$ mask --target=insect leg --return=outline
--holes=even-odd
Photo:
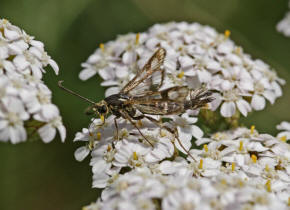
[[[152,143],[148,140],[140,130],[136,124],[132,119],[127,112],[120,112],[122,116],[124,119],[128,119],[131,124],[135,127],[143,138],[153,147]]]
[[[119,140],[119,131],[117,121],[117,117],[115,117],[114,120],[114,122],[116,130],[117,136],[117,140]]]
[[[174,136],[177,140],[179,144],[182,148],[187,154],[189,156],[195,161],[196,161],[195,159],[190,153],[183,145],[178,136],[178,131],[177,129],[173,130],[168,127],[163,125],[162,122],[159,121],[149,116],[144,115],[144,117],[145,117],[152,122],[158,126],[162,129],[165,129],[173,135],[174,135]]]

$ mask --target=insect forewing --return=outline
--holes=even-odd
[[[121,93],[130,95],[135,96],[139,96],[147,94],[151,92],[157,91],[162,85],[165,73],[162,65],[163,65],[166,53],[165,49],[161,48],[159,48],[148,61],[144,66],[137,74],[120,92]]]

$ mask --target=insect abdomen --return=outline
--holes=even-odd
[[[135,107],[140,111],[145,114],[160,115],[165,115],[179,113],[183,111],[183,106],[179,103],[178,103],[171,101],[157,101],[150,103],[136,104]]]

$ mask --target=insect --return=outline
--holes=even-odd
[[[165,72],[163,65],[166,54],[166,50],[163,48],[159,48],[147,62],[142,69],[137,72],[136,76],[123,87],[119,93],[107,97],[103,100],[97,103],[94,102],[68,89],[62,85],[63,80],[58,82],[59,87],[74,95],[75,95],[83,99],[92,104],[91,108],[92,112],[99,115],[102,122],[105,123],[106,116],[110,113],[115,116],[114,121],[118,138],[118,126],[117,119],[121,117],[128,120],[138,131],[143,138],[152,146],[153,146],[147,138],[142,133],[137,125],[137,120],[148,119],[162,129],[165,129],[175,136],[182,148],[193,158],[190,154],[184,147],[178,137],[177,130],[174,130],[163,125],[163,123],[148,115],[178,115],[183,113],[187,110],[200,108],[206,106],[206,104],[214,100],[212,96],[212,92],[202,88],[195,90],[191,90],[186,86],[176,86],[162,90],[160,90],[164,80]]]

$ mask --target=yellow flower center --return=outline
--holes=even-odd
[[[112,148],[111,145],[108,145],[107,150],[107,152],[110,152]]]
[[[97,132],[97,140],[101,140],[101,133],[99,132]]]
[[[203,169],[203,159],[200,159],[200,162],[198,167],[199,169]]]
[[[138,160],[138,156],[136,152],[133,152],[133,160]]]
[[[287,136],[285,135],[279,138],[279,139],[284,142],[286,142],[287,138]]]
[[[257,162],[257,156],[253,154],[252,153],[251,158],[254,164],[255,163]]]
[[[103,53],[105,49],[105,48],[103,43],[99,43],[101,44],[99,46],[102,51]]]
[[[233,161],[232,166],[232,171],[236,170],[235,169],[235,163]]]
[[[267,191],[270,192],[271,192],[271,180],[268,180],[265,185]]]
[[[207,151],[208,153],[208,147],[206,143],[203,147],[206,153]]]
[[[229,30],[225,30],[224,34],[227,39],[231,34],[231,31]]]
[[[140,34],[141,33],[137,33],[136,36],[135,40],[135,44],[138,45],[139,44]]]
[[[240,141],[239,144],[239,151],[242,151],[243,149],[243,141]]]
[[[252,125],[250,129],[251,131],[251,135],[254,134],[255,129],[255,125]]]
[[[181,79],[182,78],[184,77],[184,71],[181,71],[181,72],[177,74],[177,77]]]
[[[270,170],[269,166],[270,165],[266,164],[265,169],[266,172],[269,172]]]

